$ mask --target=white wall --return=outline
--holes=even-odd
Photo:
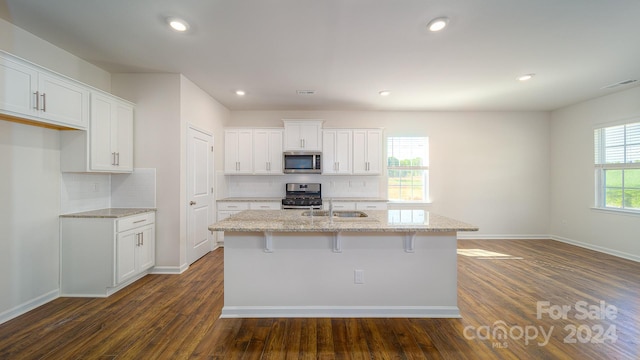
[[[430,143],[430,189],[432,204],[427,207],[432,211],[480,226],[479,237],[523,238],[541,236],[548,236],[549,176],[549,114],[545,112],[391,112],[325,111],[232,111],[232,120],[229,126],[248,127],[282,127],[282,118],[324,119],[324,127],[349,128],[384,127],[386,136],[428,136]]]
[[[105,91],[110,91],[111,77],[108,72],[94,65],[87,62],[64,50],[51,44],[22,29],[11,24],[3,19],[0,19],[0,49],[61,74]]]
[[[0,323],[51,299],[57,297],[59,282],[59,233],[58,216],[60,212],[60,156],[58,131],[38,127],[12,123],[0,120]],[[110,90],[110,74],[41,39],[5,21],[0,18],[0,49],[8,52],[98,88]]]
[[[162,267],[178,267],[181,262],[180,242],[181,236],[180,207],[180,165],[181,161],[180,116],[180,74],[112,74],[112,93],[136,103],[134,127],[134,167],[156,169],[157,193],[156,202],[158,210],[156,216],[156,265]]]
[[[186,183],[185,179],[186,165],[186,129],[188,123],[213,134],[216,151],[215,168],[222,167],[222,141],[218,141],[221,137],[223,126],[229,119],[229,111],[184,76],[177,74],[112,74],[112,93],[136,103],[134,163],[136,167],[157,169],[157,181],[156,268],[169,273],[186,269]]]
[[[578,244],[640,261],[640,216],[598,211],[591,209],[595,203],[594,155],[593,130],[595,125],[636,117],[640,118],[640,86],[632,89],[595,99],[554,111],[551,115],[551,155],[550,222],[551,232],[561,240]]]

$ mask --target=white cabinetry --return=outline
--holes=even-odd
[[[376,175],[381,173],[382,169],[382,130],[378,129],[360,129],[358,130],[353,130],[353,174],[366,175]]]
[[[4,52],[0,52],[0,105],[0,113],[13,117],[62,128],[86,129],[89,116],[89,88],[78,82],[13,56]]]
[[[133,172],[133,135],[134,105],[104,92],[92,91],[91,96],[91,112],[90,129],[86,131],[69,131],[61,132],[61,171],[66,172],[96,172],[123,173]]]
[[[322,120],[283,120],[284,124],[284,151],[322,151]]]
[[[387,203],[385,202],[372,202],[368,201],[370,202],[357,202],[356,205],[356,210],[386,210],[387,208]]]
[[[383,201],[339,201],[333,200],[333,210],[360,210],[364,211],[369,210],[387,210],[387,203]],[[329,201],[323,201],[323,209],[328,210],[329,208]]]
[[[323,174],[352,174],[352,136],[353,132],[351,130],[335,129],[333,130],[324,130],[322,133],[322,138],[323,144],[322,148],[323,164]]]
[[[253,154],[254,174],[268,174],[279,175],[283,174],[283,168],[282,164],[283,158],[283,129],[253,129]]]
[[[225,174],[251,174],[253,170],[253,129],[229,129],[224,131],[224,152],[224,170]]]
[[[149,269],[155,265],[155,212],[148,212],[116,219],[112,218],[83,218],[65,217],[61,218],[61,296],[74,296],[103,297],[108,296],[147,274]]]

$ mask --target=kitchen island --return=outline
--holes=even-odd
[[[477,227],[423,210],[381,210],[360,212],[367,216],[361,218],[357,212],[342,213],[347,217],[331,217],[325,212],[312,212],[301,210],[247,210],[210,226],[210,231],[225,231],[224,262],[224,306],[220,317],[460,317],[457,301],[457,231],[477,231]]]

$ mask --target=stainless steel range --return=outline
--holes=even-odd
[[[321,209],[322,207],[321,184],[317,183],[286,183],[286,197],[282,201],[282,209]]]

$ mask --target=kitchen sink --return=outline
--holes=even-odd
[[[346,218],[357,218],[368,217],[368,215],[361,211],[356,211],[342,210],[340,211],[333,211],[333,217]],[[310,210],[302,212],[302,216],[329,216],[329,211],[323,210]]]

